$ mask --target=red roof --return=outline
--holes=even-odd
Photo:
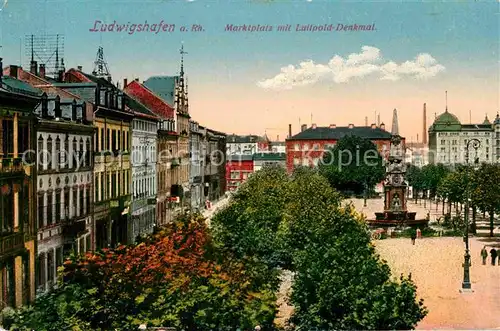
[[[136,81],[133,81],[127,85],[124,90],[130,97],[132,97],[158,115],[165,119],[174,119],[174,110],[169,104],[164,101],[145,86]]]

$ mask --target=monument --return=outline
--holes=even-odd
[[[426,225],[429,219],[416,219],[416,212],[411,212],[407,210],[407,203],[406,194],[408,186],[405,176],[406,172],[406,167],[404,160],[405,147],[402,138],[399,133],[397,112],[394,108],[391,135],[391,139],[389,155],[386,161],[386,176],[384,184],[384,208],[383,212],[375,212],[375,220],[368,220],[369,225],[388,227],[397,226]]]

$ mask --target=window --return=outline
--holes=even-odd
[[[53,149],[52,138],[49,134],[49,136],[47,140],[47,154],[48,158],[47,163],[48,164],[47,168],[49,169],[53,168],[53,164],[52,160],[53,154]]]
[[[122,150],[127,150],[125,146],[125,131],[122,131],[122,143],[123,145]]]
[[[80,138],[79,149],[79,154],[78,152],[79,157],[79,161],[78,165],[80,165],[85,166],[85,162],[87,162],[83,159],[84,157],[84,145],[83,138]]]
[[[309,144],[304,144],[304,150],[307,151],[309,150]]]
[[[87,186],[85,189],[86,193],[86,213],[89,214],[91,209],[91,198],[90,187]]]
[[[441,140],[441,143],[442,145],[446,144],[446,140],[442,139],[444,140]]]
[[[57,169],[59,169],[61,165],[61,144],[59,136],[57,136],[55,144],[55,154],[56,158],[55,167]]]
[[[117,149],[117,147],[116,142],[117,144],[116,135],[116,130],[112,130],[112,151],[116,151]]]
[[[117,149],[121,149],[121,133],[119,130],[117,133]]]
[[[45,285],[45,281],[46,283],[45,276],[45,253],[40,253],[38,256],[38,265],[36,269],[37,269],[37,286],[38,288],[46,286]]]
[[[9,157],[12,157],[12,155],[14,151],[14,139],[13,134],[14,130],[13,121],[11,120],[3,120],[2,124],[3,144],[3,153]]]
[[[90,251],[91,249],[91,239],[90,235],[89,235],[85,237],[86,243],[86,251]]]
[[[56,190],[55,201],[55,209],[56,207],[55,215],[55,219],[56,223],[59,223],[61,219],[61,214],[60,210],[61,206],[61,192],[59,189],[57,192]]]
[[[97,130],[96,133],[95,137],[94,148],[96,152],[100,151],[99,144],[99,130]]]
[[[106,195],[105,195],[107,191],[106,188],[107,182],[105,182],[104,178],[105,174],[103,173],[101,173],[100,176],[101,194],[101,199],[99,200],[105,200],[107,199]]]
[[[90,138],[87,138],[86,145],[85,162],[86,166],[91,166],[91,147]]]
[[[299,144],[295,144],[294,146],[294,150],[297,151],[301,150],[300,149],[300,148]]]
[[[73,190],[72,204],[71,208],[72,212],[72,217],[75,217],[77,212],[78,195],[78,191],[77,187],[74,187]]]
[[[78,155],[77,148],[77,143],[76,136],[73,140],[73,144],[72,155],[73,164],[72,167],[75,168],[76,168],[78,164],[78,160],[77,153]]]
[[[101,151],[105,149],[105,135],[103,127],[100,131],[101,131],[100,149],[99,150]]]
[[[61,157],[62,159],[61,164],[65,165],[64,166],[64,168],[69,168],[69,157],[68,159],[69,153],[69,136],[67,136],[65,140],[64,148],[64,152]]]
[[[95,201],[100,201],[99,196],[99,177],[96,173],[94,180],[94,183]]]
[[[106,136],[107,140],[106,143],[106,147],[109,152],[110,148],[110,129],[107,129],[107,133]]]
[[[111,198],[115,198],[117,196],[117,192],[116,173],[114,172],[112,172],[110,176],[111,176]]]
[[[52,192],[48,192],[47,195],[47,225],[49,225],[53,224],[53,194]]]
[[[38,228],[43,228],[44,226],[44,206],[45,208],[44,199],[44,195],[43,193],[38,196]]]
[[[63,265],[64,259],[62,246],[56,248],[56,258],[55,256],[56,264],[56,268],[57,268]]]
[[[313,148],[314,148],[315,151],[318,151],[319,149],[319,144],[314,144]]]
[[[85,207],[84,198],[84,193],[83,189],[81,190],[79,190],[79,216],[83,216],[84,214],[84,205]]]
[[[21,154],[30,149],[29,134],[29,128],[28,123],[23,122],[19,121],[18,126],[18,150],[20,154]]]
[[[38,170],[43,170],[43,166],[45,162],[44,158],[45,154],[44,152],[43,154],[43,139],[41,135],[40,135],[38,139],[38,154],[40,158],[39,161],[38,166]],[[4,148],[4,152],[5,154],[5,150]]]
[[[70,193],[69,188],[65,188],[64,193],[64,216],[65,218],[69,218],[70,216],[70,204],[71,206],[70,199]]]

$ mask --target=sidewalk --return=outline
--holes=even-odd
[[[207,225],[210,226],[210,221],[213,216],[220,209],[224,207],[228,204],[229,200],[229,198],[228,197],[224,197],[217,201],[218,202],[213,203],[211,209],[207,210],[205,209],[202,213],[202,214],[206,219]]]

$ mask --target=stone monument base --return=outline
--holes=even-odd
[[[429,220],[427,219],[416,219],[416,212],[400,211],[386,211],[384,212],[379,212],[375,213],[375,219],[367,220],[368,224],[371,226],[385,227],[402,226],[421,226],[425,227],[428,226]]]

